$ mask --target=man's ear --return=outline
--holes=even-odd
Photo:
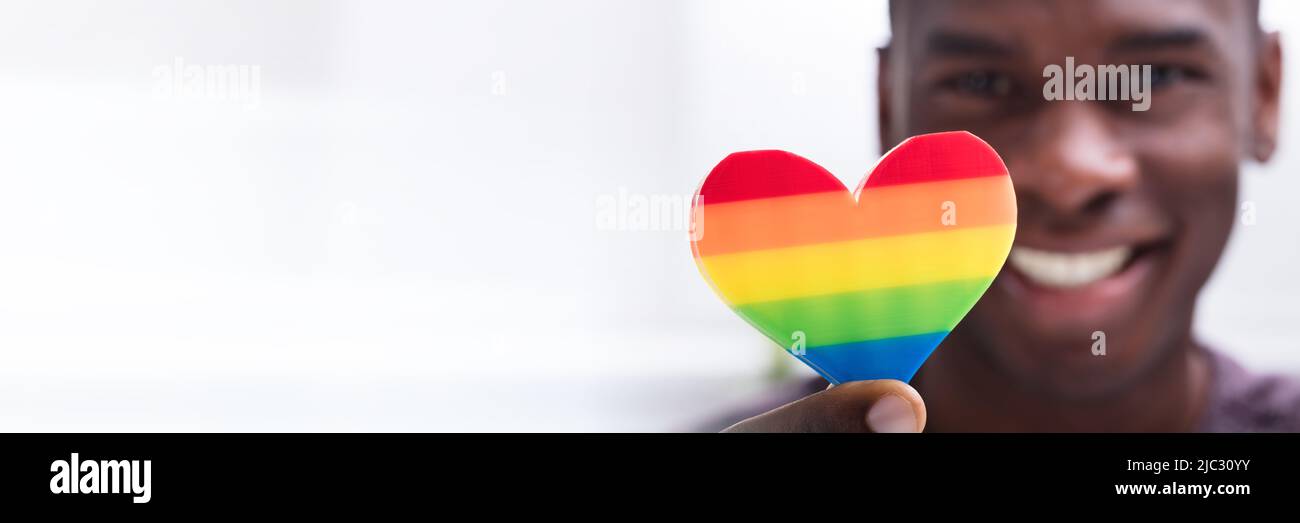
[[[1269,32],[1262,35],[1257,59],[1254,104],[1253,110],[1252,149],[1249,153],[1256,161],[1265,162],[1271,157],[1276,149],[1279,129],[1279,121],[1282,69],[1282,53],[1279,32]]]
[[[880,154],[883,154],[892,147],[892,139],[893,122],[891,110],[892,103],[890,56],[890,48],[887,44],[877,49],[878,64],[877,79],[878,109],[878,130],[880,145]]]

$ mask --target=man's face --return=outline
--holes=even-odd
[[[1276,82],[1260,72],[1261,54],[1267,54],[1246,1],[1114,0],[1045,2],[1031,0],[899,1],[891,49],[882,54],[881,95],[882,142],[886,148],[911,135],[946,130],[969,130],[990,143],[1004,158],[1016,187],[1019,210],[1018,232],[1011,257],[998,279],[954,334],[1019,381],[1066,396],[1087,396],[1118,390],[1186,343],[1196,296],[1218,260],[1236,216],[1238,161],[1244,156],[1267,157],[1271,152],[1276,113]],[[1135,112],[1131,101],[1046,101],[1043,95],[1045,66],[1064,66],[1069,56],[1079,65],[1152,65],[1150,110]],[[1093,355],[1098,332],[1105,335],[1106,355]]]

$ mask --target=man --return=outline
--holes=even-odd
[[[1018,236],[1006,266],[981,301],[945,340],[909,385],[889,380],[849,383],[830,388],[818,378],[731,419],[731,431],[836,431],[865,432],[978,431],[1300,431],[1300,390],[1293,381],[1251,374],[1192,338],[1195,298],[1219,260],[1236,217],[1239,161],[1266,161],[1274,152],[1278,128],[1281,57],[1279,38],[1258,28],[1258,2],[1242,0],[1099,0],[1090,2],[1025,0],[906,0],[890,2],[892,41],[879,52],[879,123],[884,151],[911,135],[964,128],[989,142],[1005,160],[1015,184],[1019,210]],[[1049,100],[1044,91],[1046,67],[1066,65],[1068,57],[1077,65],[1151,65],[1150,105],[1143,112],[1131,101]]]

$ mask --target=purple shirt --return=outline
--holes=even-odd
[[[1198,425],[1199,432],[1300,432],[1300,383],[1293,377],[1270,374],[1258,374],[1249,372],[1233,360],[1217,352],[1211,351],[1211,386],[1207,407]]]
[[[1198,432],[1300,432],[1300,383],[1295,378],[1277,375],[1251,373],[1226,355],[1210,350],[1210,389],[1206,407],[1197,426]],[[719,431],[737,422],[768,411],[825,389],[828,383],[819,377],[784,384],[744,406],[714,420],[700,428],[706,431]]]

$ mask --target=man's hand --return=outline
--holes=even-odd
[[[829,432],[874,433],[919,432],[924,428],[926,420],[926,408],[918,392],[907,384],[896,380],[875,380],[844,383],[733,425],[722,432]]]

